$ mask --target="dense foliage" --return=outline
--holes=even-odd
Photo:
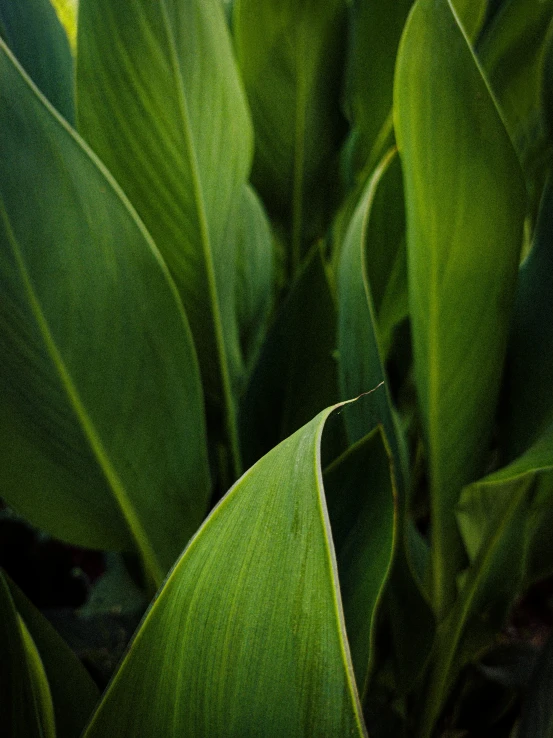
[[[237,737],[553,737],[553,639],[515,627],[520,603],[553,575],[553,143],[553,1],[544,0],[80,0],[78,13],[68,0],[0,0],[0,489],[6,518],[76,547],[98,551],[102,570],[74,618],[94,633],[114,611],[144,615],[120,664],[94,680],[65,641],[68,622],[45,617],[7,573],[0,573],[0,696],[2,735],[53,738]]]

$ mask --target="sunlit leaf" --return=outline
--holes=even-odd
[[[159,583],[203,518],[210,492],[201,385],[190,331],[177,292],[152,240],[111,177],[73,132],[36,91],[4,45],[0,45],[0,281],[0,341],[3,359],[0,368],[0,477],[3,497],[33,523],[66,540],[92,548],[138,548],[152,577]]]
[[[320,466],[320,443],[323,426],[332,409],[326,410],[266,455],[238,481],[208,518],[179,561],[147,615],[127,655],[86,732],[86,737],[119,738],[142,736],[188,737],[299,736],[366,736],[345,632],[334,549],[331,537]]]
[[[513,147],[471,48],[449,0],[418,0],[409,18],[399,49],[394,96],[396,133],[403,166],[408,222],[407,241],[409,292],[418,397],[427,449],[431,499],[434,597],[438,614],[443,618],[455,597],[455,578],[462,565],[462,546],[453,511],[461,488],[482,474],[494,419],[519,260],[525,204],[524,180]]]

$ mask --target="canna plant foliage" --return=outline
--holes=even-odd
[[[0,576],[0,694],[3,735],[48,738],[295,737],[553,736],[551,642],[538,652],[507,629],[513,607],[535,583],[553,574],[553,83],[553,3],[548,0],[233,0],[80,0],[78,10],[67,0],[0,0],[0,495],[17,514],[52,536],[81,547],[120,553],[139,566],[135,579],[150,606],[103,694],[58,633],[6,574]]]

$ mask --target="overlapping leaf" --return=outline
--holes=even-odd
[[[0,35],[37,86],[54,106],[70,123],[74,123],[74,77],[73,62],[67,37],[49,0],[28,0],[22,1],[0,0]]]
[[[0,369],[0,477],[3,497],[33,523],[66,540],[92,548],[138,548],[152,577],[159,582],[203,518],[210,491],[201,385],[191,334],[173,283],[149,235],[110,176],[33,87],[3,43],[0,47],[0,243],[0,342],[3,359]]]
[[[455,595],[455,578],[462,564],[462,548],[453,510],[461,488],[481,475],[494,419],[520,252],[525,202],[524,181],[513,147],[468,41],[449,0],[418,0],[407,22],[398,55],[394,95],[396,134],[403,165],[408,221],[408,256],[410,313],[412,322],[416,381],[427,448],[431,493],[434,593],[437,612],[444,617]]]
[[[335,558],[324,495],[320,463],[320,439],[330,407],[264,457],[242,477],[219,504],[184,553],[146,617],[126,657],[85,734],[87,738],[167,736],[191,737],[296,736],[366,736],[345,631]]]
[[[323,233],[333,203],[338,149],[344,127],[340,117],[339,99],[345,38],[345,0],[302,1],[288,0],[238,0],[234,4],[233,24],[237,55],[251,109],[255,132],[255,157],[253,179],[270,211],[283,221],[291,233],[291,271],[295,272],[303,254],[301,243]]]
[[[178,285],[193,333],[208,401],[222,407],[236,475],[240,472],[240,463],[236,425],[236,395],[243,372],[237,320],[236,297],[238,273],[234,219],[251,164],[252,134],[245,98],[236,69],[222,6],[219,0],[164,0],[154,3],[149,0],[115,3],[110,0],[82,0],[79,9],[79,27],[77,75],[77,109],[79,130],[115,176],[153,236]]]

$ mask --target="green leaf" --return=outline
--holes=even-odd
[[[336,550],[346,625],[356,679],[362,702],[366,700],[374,658],[376,621],[376,611],[381,601],[384,585],[390,572],[394,542],[395,514],[395,490],[392,475],[392,462],[381,427],[376,429],[349,449],[325,470],[324,481],[334,543]],[[367,401],[362,398],[357,402]]]
[[[0,242],[0,277],[3,295],[0,304],[1,385],[3,401],[0,406],[0,480],[3,498],[36,525],[65,540],[90,548],[138,548],[153,579],[159,583],[203,518],[210,494],[201,385],[191,334],[175,288],[153,242],[109,174],[32,85],[4,44],[0,42]]]
[[[74,123],[74,75],[73,62],[67,37],[49,0],[0,0],[0,35],[37,86],[53,105],[70,123]]]
[[[252,157],[252,130],[231,47],[221,0],[185,0],[178,2],[139,0],[117,4],[109,0],[80,0],[77,75],[77,109],[79,129],[116,178],[154,238],[175,279],[193,332],[208,403],[222,406],[236,476],[240,473],[235,401],[243,371],[236,310],[237,266],[236,244],[233,235],[235,209],[239,208]]]
[[[553,398],[551,392],[553,381],[553,184],[551,177],[544,190],[531,251],[520,269],[506,364],[506,384],[504,428],[506,451],[509,459],[516,458],[538,438],[553,417]]]
[[[353,0],[350,11],[350,37],[346,70],[345,107],[354,129],[354,169],[361,171],[369,159],[370,175],[376,163],[374,154],[381,156],[385,151],[372,151],[386,125],[391,133],[391,123],[388,119],[391,111],[394,68],[400,36],[413,0],[397,0],[393,3],[383,3],[376,0]]]
[[[43,665],[44,673],[51,698],[55,720],[55,735],[59,738],[78,738],[83,730],[99,699],[99,691],[84,667],[51,625],[29,601],[11,580],[6,577],[13,603],[27,630]]]
[[[85,734],[87,738],[174,736],[231,737],[257,736],[276,737],[366,736],[346,637],[337,573],[320,467],[320,440],[330,407],[266,455],[239,480],[210,515],[177,564],[149,612]]]
[[[39,710],[36,693],[37,686],[33,680],[29,665],[22,626],[4,577],[0,572],[0,711],[2,715],[2,728],[10,738],[43,738],[42,716]]]
[[[72,51],[74,52],[76,48],[77,24],[78,0],[50,0],[67,35]]]
[[[536,194],[538,202],[544,169],[551,160],[551,153],[541,109],[542,75],[546,32],[553,13],[553,0],[507,0],[486,28],[477,46],[478,55],[505,119],[506,124],[528,179],[540,176],[539,187]]]
[[[290,272],[294,274],[305,251],[305,244],[324,233],[337,178],[337,157],[343,126],[340,114],[339,98],[345,41],[346,0],[306,0],[300,3],[290,0],[235,0],[233,24],[237,56],[251,109],[255,132],[255,155],[253,180],[272,215],[283,221],[291,234]]]
[[[474,42],[482,29],[487,12],[488,0],[453,0],[453,5],[463,28],[469,39]]]
[[[241,406],[241,434],[245,462],[250,466],[277,444],[297,430],[316,414],[339,399],[336,361],[334,357],[336,342],[336,309],[321,249],[317,245],[304,263],[266,338]]]
[[[526,453],[507,466],[464,488],[455,511],[471,565],[460,579],[460,592],[456,603],[438,630],[434,664],[428,689],[427,702],[423,707],[425,735],[430,735],[432,726],[463,665],[476,657],[483,646],[491,644],[498,630],[504,627],[507,614],[514,601],[539,573],[549,573],[553,568],[553,547],[551,543],[553,488],[553,425]]]
[[[249,374],[264,339],[273,298],[274,265],[272,236],[269,222],[262,205],[254,190],[249,185],[244,187],[240,207],[237,213],[237,266],[236,295],[237,311],[240,333],[241,348],[247,374]]]
[[[553,712],[551,698],[551,694],[553,690],[553,636],[550,636],[540,655],[526,692],[522,706],[520,721],[517,732],[517,738],[553,738]]]
[[[525,199],[524,181],[517,158],[474,54],[449,0],[417,0],[407,23],[398,54],[394,94],[396,135],[403,165],[408,226],[407,242],[410,310],[415,358],[415,374],[428,460],[431,496],[434,602],[439,617],[445,616],[455,596],[455,578],[462,565],[462,546],[453,511],[462,487],[482,474],[495,413],[521,246]]]
[[[396,559],[389,589],[389,610],[396,654],[396,670],[400,690],[408,690],[422,669],[428,657],[433,635],[433,617],[417,586],[410,569],[411,552],[407,537],[409,480],[407,450],[401,427],[391,400],[384,368],[369,275],[374,271],[377,287],[385,281],[378,278],[380,266],[378,262],[387,246],[391,251],[398,247],[396,226],[401,227],[401,214],[397,208],[397,192],[393,186],[397,173],[393,149],[384,158],[367,184],[349,225],[340,253],[337,278],[338,294],[338,321],[339,375],[342,396],[356,396],[374,389],[365,403],[356,403],[348,409],[345,419],[350,442],[357,442],[365,435],[363,430],[381,424],[391,449],[399,497],[399,517],[396,541]],[[390,203],[382,197],[381,187],[385,195],[393,194],[389,216],[400,221],[385,225],[385,207]],[[416,637],[412,630],[416,623]]]

